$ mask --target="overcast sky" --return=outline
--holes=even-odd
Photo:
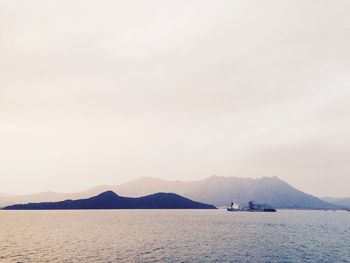
[[[320,196],[350,196],[350,1],[279,1],[191,1],[187,0],[165,1],[71,1],[32,1],[0,0],[0,192],[11,194],[30,193],[49,190],[65,192],[76,191],[102,184],[118,184],[143,176],[182,180],[198,180],[212,175],[250,177],[277,176],[303,191]]]

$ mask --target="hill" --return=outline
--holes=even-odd
[[[87,199],[73,200],[68,200],[57,202],[47,202],[39,203],[19,204],[5,207],[4,210],[57,210],[80,209],[216,209],[214,206],[193,201],[173,193],[158,193],[137,198],[123,197],[118,195],[112,191],[108,191]]]

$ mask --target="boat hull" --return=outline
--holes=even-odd
[[[227,208],[227,211],[232,212],[277,212],[277,210],[275,209],[267,209],[259,210],[243,209],[235,209]]]

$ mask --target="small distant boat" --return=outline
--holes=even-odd
[[[230,207],[227,208],[227,211],[233,212],[236,211],[241,211],[240,207],[239,209],[239,204],[235,201],[233,202],[232,202]]]

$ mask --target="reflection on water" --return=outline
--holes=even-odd
[[[112,210],[110,211],[0,211],[0,262],[158,262],[323,262],[350,262],[350,212],[296,211],[279,211],[275,213],[232,213],[220,210]]]

